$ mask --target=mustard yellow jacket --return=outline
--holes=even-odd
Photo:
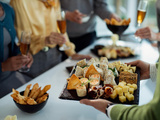
[[[57,5],[59,6],[55,9],[54,7],[48,8],[47,8],[41,0],[11,0],[10,4],[13,8],[15,12],[16,19],[15,20],[15,26],[17,33],[18,38],[20,39],[22,30],[23,31],[28,30],[32,31],[32,37],[30,46],[30,50],[33,55],[35,55],[36,54],[46,46],[50,47],[51,48],[55,47],[58,44],[52,44],[45,45],[45,37],[49,35],[50,35],[51,32],[59,32],[57,31],[56,14],[58,12],[60,12],[60,4]],[[65,51],[65,53],[69,56],[73,56],[71,55],[75,54],[75,46],[69,40],[67,35],[66,33],[67,39],[66,45],[70,47],[70,49]]]

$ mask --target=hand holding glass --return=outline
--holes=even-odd
[[[63,11],[62,10],[60,14],[57,18],[57,26],[58,30],[61,34],[65,34],[66,32],[66,25],[67,27],[65,17],[65,12]],[[67,44],[63,44],[59,49],[61,51],[67,50],[71,48],[65,45]]]
[[[23,55],[27,55],[29,51],[31,38],[31,32],[29,31],[23,31],[21,34],[20,48],[21,54]],[[24,67],[23,65],[21,69],[18,70],[21,72],[28,72],[29,70],[29,68],[25,65]]]
[[[141,24],[142,23],[145,17],[147,8],[148,1],[142,0],[139,2],[139,3],[137,11],[137,23],[139,28]],[[141,38],[140,38],[136,36],[136,39],[140,42],[141,42]]]

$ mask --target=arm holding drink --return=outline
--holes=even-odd
[[[73,60],[80,60],[86,58],[86,59],[90,59],[92,57],[88,55],[84,55],[78,54],[74,51],[75,47],[75,45],[73,43],[69,42],[69,40],[67,35],[65,32],[65,35],[59,34],[61,33],[52,32],[50,35],[45,38],[45,44],[56,44],[60,45],[65,44],[70,47],[70,49],[65,51],[65,52],[69,57],[70,55]]]
[[[152,41],[160,41],[160,33],[156,33],[151,30],[151,28],[147,27],[139,29],[138,29],[135,34],[135,35],[140,37],[142,39],[148,39]]]
[[[27,56],[21,55],[14,56],[9,58],[5,61],[1,63],[2,68],[2,72],[9,71],[14,71],[18,70],[23,66],[27,65],[28,68],[30,68],[32,63],[33,63],[33,59],[31,54],[29,53]]]

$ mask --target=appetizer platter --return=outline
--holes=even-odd
[[[108,60],[118,59],[129,58],[137,56],[135,55],[135,51],[129,47],[126,47],[118,45],[106,45],[108,46],[101,45],[97,45],[92,49],[91,50],[92,54],[93,53],[99,57],[107,57]]]
[[[119,62],[121,61],[117,61],[110,63],[109,63],[107,58],[105,57],[101,57],[100,60],[97,58],[91,58],[87,63],[85,59],[78,62],[74,68],[73,67],[74,70],[72,74],[67,80],[63,90],[62,91],[59,98],[61,99],[72,100],[80,100],[84,98],[91,99],[96,99],[100,98],[109,100],[115,103],[133,104],[137,104],[139,103],[139,99],[140,79],[140,72],[139,68],[136,68],[136,66],[132,66]]]

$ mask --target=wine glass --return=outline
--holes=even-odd
[[[59,14],[58,13],[57,20],[57,26],[58,32],[64,35],[66,32],[66,28],[67,24],[66,26],[65,12],[63,11],[61,11],[59,16]],[[65,44],[64,44],[58,49],[61,51],[67,50],[71,48],[69,47]]]
[[[138,24],[137,29],[141,27],[140,26],[144,19],[146,14],[148,2],[149,1],[141,0],[139,3],[137,11],[137,26]],[[141,43],[141,38],[137,36],[134,37]]]
[[[31,35],[31,31],[23,31],[21,34],[20,47],[21,54],[26,56],[28,54],[30,47]],[[30,69],[25,65],[26,66],[22,66],[21,69],[18,70],[21,72],[28,72]]]

